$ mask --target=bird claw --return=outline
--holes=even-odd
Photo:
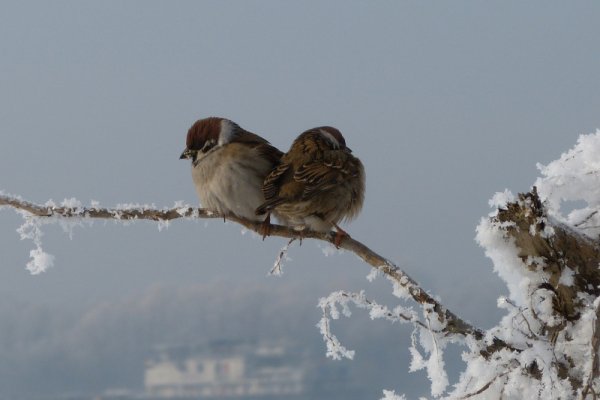
[[[265,238],[271,234],[272,226],[270,222],[270,214],[267,214],[267,216],[263,222],[261,224],[258,231],[259,234],[262,235],[263,242]]]
[[[333,239],[333,242],[336,248],[339,249],[341,244],[342,240],[346,237],[350,238],[350,235],[342,229],[336,224],[334,224],[336,231],[335,235]]]
[[[301,231],[300,231],[297,237],[299,241],[299,246],[302,246],[303,241],[304,237],[304,230],[303,230]]]

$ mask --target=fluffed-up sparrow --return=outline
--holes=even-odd
[[[187,134],[186,147],[179,159],[191,159],[193,181],[202,206],[225,216],[231,214],[255,221],[263,221],[266,215],[257,215],[254,210],[265,201],[262,189],[264,179],[273,168],[277,166],[283,153],[261,137],[242,128],[231,120],[218,117],[212,117],[199,120],[192,125]]]
[[[360,160],[351,154],[340,131],[334,127],[324,126],[308,130],[299,135],[287,153],[281,159],[281,163],[265,178],[263,190],[266,201],[255,210],[257,215],[274,212],[276,217],[284,224],[299,230],[307,228],[316,231],[326,232],[336,228],[335,244],[339,247],[342,238],[348,234],[337,225],[344,220],[351,220],[357,216],[363,206],[365,187],[365,175],[364,168]]]

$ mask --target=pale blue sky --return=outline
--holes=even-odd
[[[1,2],[0,15],[0,189],[39,202],[75,197],[87,204],[94,199],[107,206],[133,201],[168,206],[177,200],[196,204],[188,163],[179,160],[187,129],[196,119],[212,115],[228,117],[285,150],[300,131],[323,124],[336,125],[367,169],[367,195],[362,215],[346,227],[349,233],[394,261],[460,315],[486,328],[500,317],[495,299],[506,291],[473,239],[476,223],[488,212],[487,199],[508,187],[515,192],[528,190],[538,173],[534,164],[553,160],[574,144],[578,135],[600,128],[600,53],[598,49],[600,4],[592,1],[415,2],[303,1],[207,1],[203,2],[107,1]],[[331,290],[364,288],[370,296],[389,301],[389,285],[382,279],[373,285],[363,278],[370,270],[349,254],[325,257],[317,244],[309,241],[293,249],[282,279],[265,277],[284,241],[273,237],[263,242],[232,224],[177,222],[161,233],[150,222],[124,227],[111,223],[76,229],[72,241],[55,226],[45,228],[44,248],[56,256],[55,267],[41,276],[30,277],[24,269],[32,244],[18,240],[19,217],[6,210],[0,214],[2,251],[0,289],[0,331],[17,324],[10,335],[0,332],[0,360],[13,358],[23,366],[10,381],[15,392],[40,385],[69,386],[67,377],[45,375],[36,360],[63,359],[62,346],[87,346],[79,328],[95,321],[100,336],[105,320],[118,319],[126,305],[151,297],[158,308],[180,292],[200,287],[224,287],[217,305],[245,286],[267,294],[265,302],[284,305],[268,320],[294,321],[293,313],[302,308],[306,331],[318,340],[316,302]],[[375,347],[403,347],[408,332],[395,326],[376,325],[382,336],[368,338],[367,320],[358,317],[344,326],[362,333],[360,344],[350,334],[347,345],[356,349],[358,369]],[[407,359],[401,350],[384,368],[391,371],[376,385],[400,391],[407,380]],[[77,362],[63,360],[66,369],[93,363],[92,352]],[[202,317],[181,311],[181,321]],[[30,349],[25,354],[13,351],[17,345]],[[303,299],[289,299],[287,287]],[[225,312],[216,305],[205,313]],[[32,311],[21,319],[20,307]]]

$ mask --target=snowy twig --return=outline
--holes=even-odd
[[[460,399],[466,399],[480,394],[487,390],[496,380],[501,378],[508,374],[511,371],[507,371],[496,376],[476,391],[460,397]]]
[[[269,270],[269,275],[280,276],[283,274],[282,267],[283,260],[288,259],[287,257],[287,253],[292,242],[296,240],[296,238],[291,238],[287,243],[280,251],[274,263],[274,265],[270,271]]]
[[[350,301],[356,306],[360,308],[370,310],[371,319],[383,318],[392,322],[409,322],[417,325],[423,328],[430,330],[430,328],[420,321],[416,313],[411,309],[402,307],[398,307],[393,310],[388,309],[387,307],[367,298],[362,290],[357,293],[342,291],[337,291],[330,294],[327,298],[320,298],[319,305],[325,313],[329,310],[336,320],[338,314],[335,310],[336,304],[340,304],[344,309],[347,310],[347,305]],[[346,310],[344,314],[349,314]]]
[[[0,206],[8,206],[25,211],[34,216],[39,217],[49,217],[68,218],[83,217],[97,219],[140,220],[167,221],[185,217],[208,218],[222,218],[221,216],[208,210],[189,207],[165,209],[161,210],[151,208],[143,207],[120,208],[112,209],[97,207],[76,207],[45,205],[40,205],[29,202],[13,196],[0,195]]]
[[[586,223],[598,213],[598,210],[594,210],[596,211],[591,212],[588,216],[581,221],[573,225],[576,227],[579,227],[584,224]]]
[[[332,292],[329,296],[320,299],[319,306],[323,312],[323,316],[317,325],[319,328],[327,347],[327,356],[336,359],[347,358],[352,359],[354,356],[354,351],[345,348],[331,331],[330,326],[330,319],[339,319],[340,313],[338,309],[338,304],[341,308],[342,314],[347,317],[351,316],[350,308],[348,307],[349,303],[353,303],[356,307],[369,310],[369,314],[372,319],[383,318],[392,322],[409,322],[421,328],[428,329],[424,323],[419,320],[417,315],[412,309],[399,306],[392,310],[365,297],[364,291],[357,293],[342,291]]]

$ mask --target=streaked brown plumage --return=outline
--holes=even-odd
[[[199,120],[192,125],[187,134],[186,147],[180,158],[192,160],[192,177],[202,205],[223,215],[232,214],[256,221],[263,221],[265,216],[256,216],[255,209],[265,200],[262,190],[263,181],[269,172],[277,165],[283,153],[271,145],[263,138],[242,128],[234,122],[224,118],[212,117]]]
[[[265,179],[263,189],[266,201],[256,210],[257,214],[274,212],[277,218],[284,224],[299,230],[307,228],[317,231],[329,231],[334,227],[338,229],[337,245],[345,233],[337,224],[342,221],[354,219],[361,210],[364,201],[365,179],[364,168],[360,160],[352,155],[340,131],[333,127],[325,126],[311,129],[302,133],[294,142],[288,152],[281,157],[281,162]]]

